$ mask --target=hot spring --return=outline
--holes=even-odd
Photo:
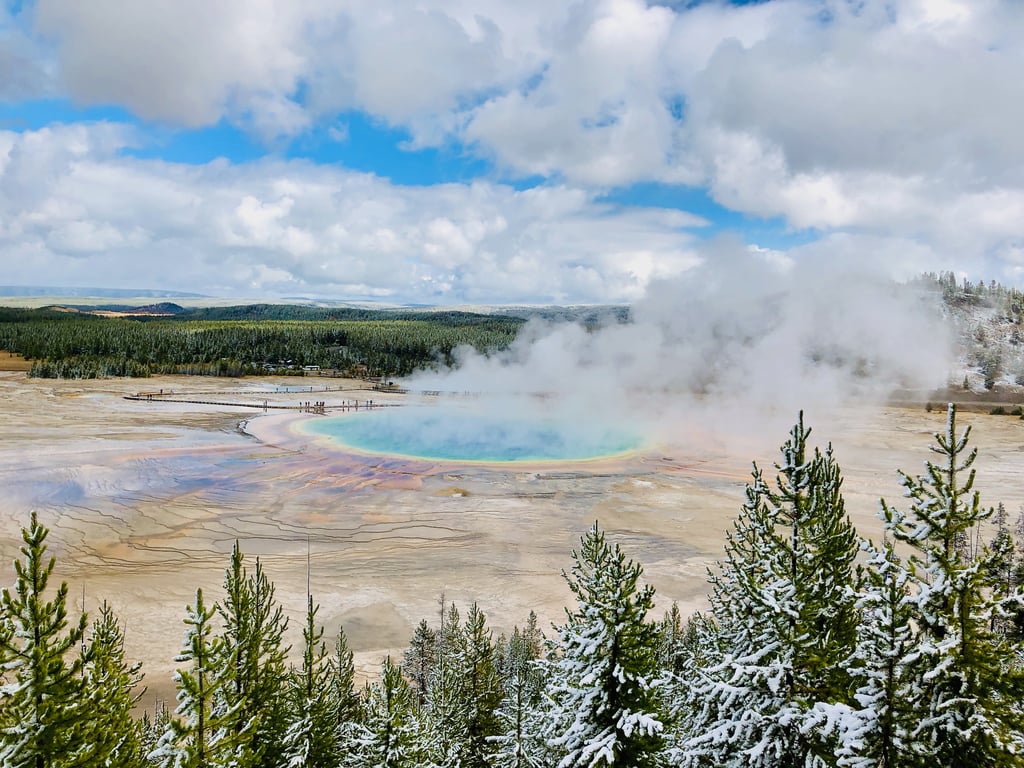
[[[337,444],[366,453],[424,458],[434,460],[499,462],[576,461],[614,456],[638,449],[642,443],[640,435],[623,429],[553,414],[526,416],[504,412],[497,406],[490,409],[447,406],[415,406],[411,405],[309,420],[300,427],[305,433],[324,437]]]

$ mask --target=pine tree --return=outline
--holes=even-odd
[[[558,637],[550,655],[549,677],[545,692],[549,704],[545,715],[549,747],[553,750],[559,768],[596,768],[600,766],[625,765],[641,768],[657,764],[662,747],[663,713],[657,685],[656,630],[645,618],[653,603],[653,587],[639,587],[642,566],[626,559],[618,545],[610,546],[596,523],[581,539],[581,549],[572,553],[574,564],[571,575],[563,574],[578,603],[575,610],[566,609],[567,623],[558,628]]]
[[[496,711],[502,699],[502,687],[495,664],[494,646],[491,640],[491,632],[487,629],[485,615],[474,602],[470,608],[459,640],[461,647],[459,673],[463,682],[461,695],[466,704],[465,731],[462,738],[465,748],[465,755],[460,764],[466,768],[486,768],[491,765],[495,748],[493,739],[499,732],[499,724]]]
[[[303,654],[302,667],[291,674],[289,696],[289,726],[285,736],[285,765],[289,768],[332,768],[337,764],[338,748],[337,709],[331,705],[331,670],[326,648],[322,643],[323,629],[315,627],[315,619],[319,606],[314,607],[311,595],[307,604],[306,624],[303,630]]]
[[[1024,682],[1011,645],[991,628],[1000,606],[999,588],[990,571],[977,558],[966,558],[957,546],[958,538],[991,516],[994,510],[981,507],[979,493],[973,489],[977,449],[968,449],[970,426],[957,435],[955,406],[950,403],[945,431],[936,435],[936,444],[930,449],[942,458],[941,464],[927,462],[925,475],[914,477],[899,473],[911,506],[906,514],[881,501],[887,533],[911,550],[909,561],[920,578],[912,601],[917,629],[916,652],[908,664],[914,699],[908,703],[919,713],[919,722],[912,735],[918,765],[943,765],[972,766],[1022,764],[1024,715],[1020,701],[1024,691]]]
[[[662,670],[677,674],[682,671],[683,658],[682,653],[684,638],[684,628],[682,616],[677,603],[674,601],[662,620],[657,626],[657,653],[659,665]]]
[[[1017,588],[1015,561],[1016,546],[1010,533],[1005,505],[998,503],[995,515],[996,533],[988,547],[984,562],[984,566],[993,585],[993,595],[999,604],[999,608],[993,615],[992,629],[1003,635],[1011,636],[1015,634],[1015,618],[1023,606],[1016,598]]]
[[[861,619],[855,649],[850,661],[851,673],[856,685],[855,704],[818,705],[822,729],[837,734],[838,742],[836,753],[839,766],[855,768],[893,768],[912,764],[913,754],[908,750],[919,716],[915,709],[912,681],[908,673],[909,662],[917,652],[913,595],[918,587],[915,571],[896,555],[892,541],[888,539],[880,550],[868,541],[862,546],[869,556],[865,568],[865,580],[857,605]]]
[[[402,667],[403,671],[412,682],[422,706],[426,703],[429,680],[436,652],[435,648],[437,639],[436,634],[429,626],[426,620],[421,620],[416,629],[404,656]]]
[[[124,636],[110,606],[103,601],[98,619],[92,625],[89,640],[84,656],[84,691],[92,717],[91,724],[93,755],[96,764],[113,768],[131,768],[143,765],[140,724],[133,718],[132,711],[145,691],[137,689],[143,679],[140,662],[130,665],[125,661]]]
[[[690,753],[690,725],[695,713],[700,712],[704,702],[700,691],[707,683],[704,671],[715,667],[723,662],[718,628],[714,620],[700,613],[690,615],[681,629],[677,628],[671,610],[659,626],[659,638],[658,654],[670,727],[666,731],[666,753],[671,765],[687,763]]]
[[[726,541],[726,559],[719,575],[711,575],[711,600],[721,660],[707,670],[694,692],[695,710],[684,714],[687,760],[707,759],[723,765],[776,766],[823,766],[832,756],[835,740],[813,725],[819,720],[818,705],[849,702],[853,691],[845,663],[853,650],[856,632],[852,565],[857,553],[857,539],[846,514],[841,492],[841,475],[830,448],[808,455],[806,430],[802,414],[782,448],[775,491],[766,484],[756,463],[746,491],[746,502]]]
[[[502,678],[503,696],[496,712],[500,733],[492,739],[496,749],[492,763],[499,768],[532,768],[539,765],[544,751],[542,737],[538,728],[539,712],[544,680],[540,659],[540,649],[536,641],[536,616],[531,611],[531,621],[523,632],[516,626],[511,636],[503,645],[500,673]]]
[[[456,606],[452,602],[442,622],[436,644],[436,657],[429,677],[426,716],[431,743],[424,745],[433,763],[446,768],[460,765],[465,757],[467,722],[469,714],[469,704],[463,694],[463,654],[461,617]]]
[[[0,711],[0,764],[8,768],[68,768],[88,764],[92,759],[93,715],[84,696],[81,676],[83,661],[77,651],[88,625],[84,612],[74,624],[68,625],[67,584],[61,583],[51,601],[45,596],[56,558],[45,561],[47,529],[39,523],[34,511],[28,529],[22,529],[24,562],[15,561],[16,580],[13,592],[5,588],[0,593],[0,661],[9,681],[3,688],[3,705]]]
[[[226,737],[233,745],[233,761],[237,768],[277,768],[283,760],[284,735],[287,727],[284,694],[286,675],[285,659],[290,648],[284,646],[282,640],[288,622],[274,597],[274,587],[265,574],[258,558],[251,576],[243,564],[243,556],[236,541],[225,577],[225,599],[216,606],[222,622],[217,669],[223,680],[219,688],[218,715],[225,719]]]
[[[212,619],[216,609],[205,604],[202,589],[197,589],[194,605],[187,606],[185,620],[186,630],[182,651],[174,660],[189,666],[177,670],[175,674],[178,704],[175,718],[166,718],[163,735],[149,758],[168,768],[203,768],[225,765],[231,745],[226,732],[227,719],[235,712],[218,711],[217,704],[221,687],[226,683],[217,666],[221,657],[221,640],[213,635]]]
[[[349,649],[346,635],[343,628],[339,628],[335,644],[334,655],[330,665],[329,696],[333,714],[336,732],[343,736],[352,725],[362,722],[364,716],[361,699],[355,688],[354,653]]]
[[[146,765],[154,766],[165,765],[168,761],[163,751],[157,751],[162,739],[170,727],[171,715],[166,704],[158,700],[155,704],[152,716],[148,710],[144,712],[140,724],[140,738],[141,752],[145,757]]]
[[[383,663],[380,681],[369,686],[365,707],[365,721],[358,726],[359,737],[353,741],[351,751],[344,757],[342,765],[346,768],[418,768],[426,764],[420,743],[417,705],[415,695],[399,669],[388,656]]]

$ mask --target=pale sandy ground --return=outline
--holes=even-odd
[[[720,449],[716,441],[681,430],[680,444],[609,461],[510,467],[414,461],[333,451],[297,436],[294,420],[319,417],[227,407],[126,401],[122,396],[142,390],[213,393],[208,398],[296,403],[300,400],[401,399],[373,393],[256,394],[278,385],[361,386],[337,380],[221,380],[193,378],[75,382],[29,380],[22,372],[0,372],[0,465],[4,502],[0,507],[0,558],[7,563],[17,556],[19,530],[34,508],[51,530],[50,551],[58,557],[57,578],[68,580],[76,604],[92,611],[105,598],[126,621],[129,656],[143,660],[149,687],[146,702],[174,697],[170,677],[182,637],[184,608],[200,586],[210,599],[219,599],[224,566],[236,538],[250,558],[260,557],[292,619],[290,642],[298,644],[305,600],[307,539],[312,563],[311,584],[329,638],[343,623],[364,673],[371,672],[384,654],[400,652],[420,618],[435,618],[441,593],[463,606],[476,599],[497,630],[508,630],[536,609],[544,626],[559,619],[570,596],[560,574],[581,534],[596,519],[639,562],[658,593],[659,611],[677,599],[687,611],[704,606],[707,568],[720,556],[724,533],[740,505],[752,458],[769,467],[786,432]],[[859,531],[876,537],[878,496],[901,501],[895,469],[921,470],[932,432],[942,427],[944,414],[905,409],[847,408],[814,425],[816,439],[832,441],[844,471],[847,503]],[[1024,501],[1024,423],[1017,418],[964,414],[982,451],[977,467],[984,503],[1004,502],[1014,517]],[[13,583],[13,570],[7,566],[0,583]]]

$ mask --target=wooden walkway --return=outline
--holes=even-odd
[[[252,408],[265,411],[272,410],[288,410],[322,414],[328,411],[355,411],[376,409],[401,405],[397,403],[384,403],[368,401],[347,403],[319,403],[275,404],[265,400],[257,403],[249,402],[199,399],[169,396],[153,393],[142,393],[135,395],[125,395],[124,399],[132,401],[149,402],[166,402],[248,408]]]

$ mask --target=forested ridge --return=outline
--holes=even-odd
[[[299,374],[305,365],[354,375],[402,376],[424,367],[453,364],[455,348],[466,345],[486,354],[507,348],[529,318],[551,323],[575,322],[590,330],[633,321],[629,306],[495,308],[489,314],[433,308],[384,309],[364,307],[329,307],[267,303],[192,309],[167,302],[141,307],[115,304],[52,307],[35,310],[0,308],[0,347],[33,361],[30,376],[62,378],[142,377],[159,374],[237,376],[269,372]],[[964,389],[991,390],[999,385],[1024,385],[1024,292],[995,282],[959,280],[950,272],[922,274],[902,289],[923,291],[940,304],[958,343],[962,369],[953,384],[963,384]],[[119,318],[94,314],[100,311],[129,313]]]
[[[0,347],[34,361],[29,376],[52,378],[100,378],[110,376],[143,377],[158,374],[179,374],[235,376],[268,372],[301,372],[304,365],[373,376],[406,375],[419,368],[439,363],[451,365],[453,350],[464,345],[486,353],[509,346],[523,322],[517,318],[450,312],[424,313],[388,313],[365,310],[330,310],[334,315],[351,319],[288,319],[291,307],[257,305],[240,309],[233,318],[231,308],[182,314],[174,317],[108,317],[51,310],[0,309]]]
[[[94,618],[69,614],[68,587],[49,584],[54,564],[45,554],[47,531],[32,514],[15,567],[15,585],[0,592],[0,766],[116,766],[296,768],[379,766],[558,766],[746,766],[779,767],[1014,766],[1024,764],[1024,624],[1022,523],[1012,530],[1004,508],[984,507],[973,485],[975,455],[952,407],[923,475],[899,474],[905,498],[880,504],[882,542],[860,539],[845,513],[841,471],[831,447],[813,448],[801,416],[783,445],[772,472],[755,467],[719,563],[710,574],[710,610],[684,618],[675,604],[660,620],[651,616],[655,595],[637,564],[595,524],[583,537],[564,576],[576,601],[545,637],[532,614],[508,636],[495,637],[480,606],[444,605],[439,622],[420,621],[402,658],[385,658],[376,681],[357,688],[347,637],[324,638],[314,598],[310,595],[301,628],[289,627],[260,561],[249,562],[236,543],[215,601],[198,589],[183,618],[185,635],[177,663],[177,705],[136,719],[131,713],[141,694],[142,670],[124,657],[124,629],[105,605]]]

